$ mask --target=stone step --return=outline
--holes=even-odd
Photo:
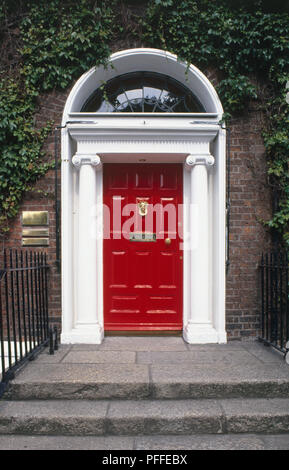
[[[55,378],[47,375],[47,381],[40,376],[32,379],[24,374],[9,383],[9,388],[4,397],[8,400],[105,400],[117,399],[133,400],[192,399],[246,398],[287,398],[289,394],[289,382],[288,378],[269,379],[265,378],[255,378],[247,379],[232,377],[224,379],[193,377],[185,377],[179,381],[175,378],[173,370],[165,376],[156,376],[152,379],[142,374],[127,375],[120,378],[118,374],[109,373],[109,369],[103,373],[99,373],[96,378],[91,377],[87,380],[79,378],[79,374],[72,372],[70,377]]]
[[[181,338],[167,337],[107,337],[101,345],[62,345],[52,357],[45,351],[22,369],[11,383],[6,399],[28,400],[39,399],[70,400],[83,399],[87,400],[126,399],[131,400],[229,398],[289,398],[289,369],[282,355],[255,342],[241,344],[211,345],[187,345]]]
[[[40,435],[35,436],[27,435],[0,435],[0,451],[5,450],[100,450],[104,451],[121,450],[149,451],[149,455],[145,462],[151,463],[150,451],[161,450],[163,454],[163,449],[180,451],[181,450],[289,450],[289,434],[240,434],[201,434],[197,435],[173,435],[165,436],[161,435],[137,436],[62,436]],[[100,462],[101,456],[97,460]]]
[[[257,433],[261,434],[288,433],[289,425],[289,399],[276,399],[269,399],[181,400],[118,400],[112,401],[96,400],[68,400],[0,401],[0,435],[10,434],[35,435],[107,436],[166,435],[219,434]]]

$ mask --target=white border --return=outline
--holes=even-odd
[[[178,61],[176,56],[167,52],[154,49],[133,49],[112,54],[107,68],[101,67],[91,69],[79,79],[73,88],[67,100],[64,111],[62,124],[67,126],[62,131],[62,332],[61,339],[63,343],[85,342],[86,338],[81,338],[74,329],[76,316],[77,294],[77,258],[78,242],[77,238],[78,182],[77,172],[71,163],[71,159],[76,152],[84,154],[99,154],[103,162],[119,162],[136,161],[145,155],[148,162],[184,162],[188,154],[200,155],[209,151],[214,155],[216,163],[210,174],[209,181],[209,197],[211,220],[210,235],[211,259],[211,279],[208,292],[211,300],[211,315],[216,333],[214,342],[226,343],[225,320],[225,132],[218,123],[222,116],[222,107],[214,88],[208,80],[197,68]],[[182,115],[173,114],[157,115],[139,115],[78,113],[83,104],[90,95],[102,82],[120,74],[140,70],[145,70],[168,74],[189,87],[202,103],[208,114]],[[98,240],[97,253],[97,269],[98,321],[103,328],[102,243]],[[190,293],[190,266],[189,257],[184,254],[184,328],[189,317]],[[189,200],[190,184],[188,175],[184,173],[184,202]],[[98,182],[98,199],[102,202],[102,172],[97,174]],[[185,210],[185,224],[189,226],[188,214]],[[101,342],[101,336],[91,342]],[[198,342],[206,342],[203,337]],[[100,216],[98,223],[103,224]]]

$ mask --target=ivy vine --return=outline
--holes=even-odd
[[[40,128],[35,121],[35,115],[39,105],[39,95],[57,88],[64,89],[71,85],[75,79],[94,65],[105,64],[110,54],[110,46],[115,30],[115,0],[98,2],[94,0],[79,0],[75,2],[61,0],[2,0],[0,7],[0,39],[2,39],[2,59],[0,63],[0,144],[1,153],[0,174],[0,232],[4,233],[9,230],[9,220],[18,213],[20,203],[24,194],[32,189],[34,184],[52,165],[42,151],[43,145],[52,128],[51,122]]]
[[[7,231],[9,219],[16,215],[23,195],[49,167],[49,159],[42,154],[42,147],[51,129],[52,123],[40,128],[34,120],[39,104],[39,96],[54,89],[66,89],[84,72],[95,65],[105,64],[111,52],[111,46],[126,38],[134,44],[165,49],[177,54],[179,58],[195,64],[202,70],[213,66],[218,74],[219,83],[217,89],[224,107],[226,119],[246,112],[250,101],[263,110],[266,120],[263,136],[266,149],[268,179],[278,199],[272,219],[266,222],[289,246],[289,181],[288,166],[289,144],[289,105],[286,101],[286,84],[289,78],[289,11],[284,0],[275,0],[273,6],[266,0],[153,0],[146,1],[120,0],[49,0],[2,0],[0,7],[0,39],[2,43],[0,66],[0,144],[1,152],[0,175],[0,230]],[[130,13],[124,16],[119,15],[125,6]],[[141,4],[142,10],[137,11]]]
[[[249,102],[255,101],[255,106],[263,111],[266,117],[266,124],[263,130],[263,137],[266,150],[268,179],[277,200],[272,219],[264,222],[278,234],[285,244],[289,245],[289,106],[286,100],[286,84],[289,79],[289,11],[287,2],[268,2],[259,0],[239,1],[221,0],[217,1],[205,0],[151,0],[148,5],[147,13],[143,21],[144,38],[149,46],[158,47],[171,51],[189,63],[193,63],[201,68],[215,67],[219,76],[219,83],[217,89],[225,111],[225,118],[228,122],[233,115],[245,113]]]

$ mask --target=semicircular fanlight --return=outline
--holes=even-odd
[[[190,90],[178,81],[168,76],[152,72],[134,72],[115,77],[104,84],[94,91],[82,107],[81,112],[110,113],[110,112],[125,113],[191,113],[206,112],[198,100]]]

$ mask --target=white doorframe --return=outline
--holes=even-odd
[[[62,146],[62,343],[101,343],[103,336],[102,212],[102,163],[108,162],[127,163],[145,159],[146,163],[184,163],[184,227],[190,230],[191,236],[184,244],[183,312],[184,324],[184,339],[191,343],[226,343],[225,320],[225,132],[219,125],[222,109],[213,86],[193,65],[188,73],[190,86],[208,112],[201,114],[112,114],[80,113],[81,105],[96,87],[95,78],[101,76],[104,70],[94,69],[79,79],[68,98],[63,119]],[[174,56],[162,51],[139,49],[115,54],[112,58],[114,75],[131,71],[144,66],[147,60],[146,70],[165,72],[180,80],[184,69]],[[90,223],[93,228],[94,235],[86,229]],[[188,86],[185,74],[182,81]],[[97,231],[100,236],[92,240]],[[199,185],[200,191],[193,190]]]

